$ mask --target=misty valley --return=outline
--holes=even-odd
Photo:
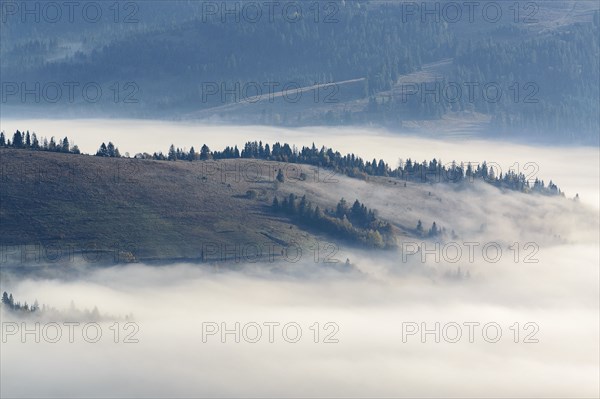
[[[289,388],[310,395],[299,377],[309,365],[325,374],[313,377],[316,391],[363,396],[373,392],[383,395],[396,391],[397,371],[380,369],[381,362],[399,365],[408,357],[416,367],[430,367],[440,345],[460,345],[461,355],[494,362],[513,347],[541,367],[550,367],[544,353],[534,348],[546,343],[552,350],[578,357],[582,385],[593,380],[591,351],[578,352],[577,342],[594,335],[596,283],[588,276],[598,260],[598,210],[588,184],[598,179],[598,172],[574,162],[568,173],[542,174],[543,164],[554,164],[570,150],[550,149],[535,167],[514,171],[515,163],[494,157],[494,146],[486,141],[473,150],[483,159],[479,161],[448,143],[448,149],[467,162],[437,160],[418,162],[406,154],[395,166],[384,158],[365,161],[360,153],[342,153],[326,146],[302,145],[302,137],[289,143],[252,141],[239,146],[196,142],[188,148],[175,146],[162,134],[154,144],[167,151],[138,151],[129,145],[123,149],[104,138],[89,145],[70,137],[59,140],[19,130],[2,136],[2,214],[3,352],[8,365],[25,350],[33,356],[49,356],[61,347],[70,348],[66,364],[70,372],[83,378],[80,356],[93,356],[99,367],[122,355],[140,367],[152,367],[144,353],[150,348],[160,362],[180,361],[192,371],[167,375],[177,386],[165,385],[165,380],[139,385],[150,368],[132,378],[127,365],[113,367],[106,377],[128,395],[189,395],[199,386],[241,397],[249,389],[269,396]],[[341,390],[328,382],[330,360],[345,367],[376,368]],[[220,383],[217,376],[233,364],[246,370],[240,384]],[[544,373],[521,383],[520,388],[533,393],[553,375]],[[104,393],[102,377],[70,391],[84,396],[90,386]],[[427,138],[412,142],[400,137],[408,152],[430,146]],[[479,394],[492,385],[497,392],[505,392],[501,378],[474,388]],[[597,158],[593,150],[572,149],[573,159]],[[527,372],[517,361],[505,377],[513,379]],[[276,383],[261,384],[262,373],[287,377]],[[441,380],[442,391],[461,389],[457,380]],[[348,139],[323,128],[332,146]],[[248,375],[251,359],[259,351],[264,360]],[[422,384],[404,382],[409,392],[423,392]],[[477,362],[460,365],[471,373],[481,373]],[[44,387],[66,396],[65,388],[48,382]],[[270,369],[292,357],[297,360],[285,369]],[[348,358],[347,348],[366,353],[359,359]],[[453,355],[449,354],[436,370],[451,366]],[[211,138],[212,127],[194,126]],[[570,383],[553,387],[570,393]],[[588,176],[578,185],[575,177],[582,172]],[[242,128],[244,135],[253,134],[255,128]],[[442,392],[433,387],[424,391],[434,395]],[[378,381],[377,390],[363,384]]]

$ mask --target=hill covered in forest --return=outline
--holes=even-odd
[[[431,213],[431,207],[440,208],[444,197],[479,183],[502,191],[551,196],[562,194],[556,185],[537,180],[532,186],[523,174],[498,173],[486,165],[442,164],[435,159],[420,163],[409,160],[393,169],[383,160],[366,161],[354,154],[343,155],[334,150],[313,145],[299,149],[284,143],[247,142],[240,152],[236,145],[213,151],[204,144],[198,152],[192,147],[186,151],[172,145],[168,152],[140,153],[131,158],[122,157],[114,143],[102,143],[95,156],[83,154],[67,139],[51,140],[16,131],[10,139],[0,134],[0,161],[2,168],[0,196],[0,239],[4,249],[3,261],[34,262],[72,259],[84,256],[89,260],[106,263],[188,260],[198,262],[211,262],[290,259],[290,249],[346,246],[378,249],[395,248],[406,238],[421,240],[441,240],[458,237],[452,225],[442,225]],[[365,193],[386,192],[387,200]],[[419,203],[428,208],[419,210]]]
[[[600,111],[597,100],[600,92],[598,38],[600,15],[597,3],[587,1],[519,2],[484,2],[469,9],[468,3],[362,1],[286,2],[274,10],[256,8],[260,3],[166,2],[125,3],[120,10],[106,3],[102,19],[94,23],[84,20],[46,22],[20,16],[18,8],[2,25],[3,106],[5,115],[108,116],[170,119],[175,118],[287,126],[377,124],[405,131],[431,125],[443,132],[449,119],[463,121],[459,130],[495,136],[551,141],[597,143]]]

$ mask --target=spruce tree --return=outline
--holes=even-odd
[[[276,178],[278,182],[283,183],[285,180],[285,178],[283,173],[281,169],[279,169]]]

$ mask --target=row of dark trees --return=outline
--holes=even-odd
[[[67,137],[57,142],[53,136],[49,139],[43,137],[38,139],[36,133],[24,132],[17,130],[13,135],[12,140],[7,138],[3,132],[0,132],[0,147],[6,148],[27,149],[41,151],[47,151],[67,153],[80,154],[80,151],[77,145],[72,144]]]
[[[43,137],[39,139],[35,133],[16,131],[13,135],[12,140],[6,138],[4,132],[0,132],[0,148],[6,148],[25,149],[41,151],[61,152],[62,153],[81,154],[78,145],[73,145],[67,136],[57,142],[53,136],[49,140]],[[122,157],[117,147],[110,141],[107,146],[104,142],[96,153],[96,156],[109,157]]]
[[[13,294],[9,294],[5,291],[2,295],[2,303],[9,309],[14,311],[31,312],[36,312],[40,310],[40,307],[37,300],[35,300],[34,304],[30,306],[25,302],[22,304],[14,299]]]
[[[369,247],[378,248],[389,248],[395,246],[393,229],[390,224],[377,218],[375,210],[369,209],[357,200],[350,208],[345,199],[341,199],[334,210],[322,210],[319,206],[315,206],[304,196],[299,198],[293,193],[280,201],[276,195],[273,200],[272,208],[275,212],[283,213],[302,223],[319,230]]]
[[[2,298],[1,302],[3,307],[12,312],[18,312],[22,314],[43,314],[51,317],[64,318],[68,315],[69,319],[85,320],[92,321],[100,321],[103,317],[96,306],[91,310],[81,310],[77,308],[72,300],[68,313],[64,313],[52,307],[45,305],[40,306],[37,300],[35,300],[33,305],[29,305],[26,301],[22,304],[14,299],[13,295],[6,292],[6,291],[2,294]],[[134,318],[132,314],[126,315],[126,320]]]
[[[227,147],[222,151],[212,151],[204,144],[200,154],[195,153],[192,146],[190,152],[171,146],[168,157],[156,152],[153,156],[145,156],[138,154],[139,158],[151,158],[157,160],[190,160],[247,159],[255,159],[294,163],[307,164],[332,169],[339,173],[352,177],[365,178],[372,176],[394,177],[405,181],[438,183],[436,182],[459,183],[465,180],[482,180],[501,188],[515,191],[528,192],[532,191],[550,195],[563,194],[551,180],[547,186],[543,180],[536,179],[532,185],[524,174],[511,171],[497,174],[485,161],[474,167],[470,162],[466,165],[453,162],[445,166],[441,160],[434,159],[430,161],[416,162],[409,158],[406,162],[401,162],[397,168],[393,169],[382,159],[378,160],[366,161],[354,154],[343,155],[339,152],[323,147],[318,150],[314,143],[310,148],[305,146],[299,149],[286,143],[282,144],[278,142],[271,146],[267,143],[263,145],[262,141],[254,141],[245,143],[241,153],[237,147]]]
[[[442,227],[439,227],[435,221],[433,222],[431,227],[429,230],[425,231],[421,220],[419,219],[415,230],[417,236],[423,237],[436,238],[446,235],[446,229]],[[451,233],[453,239],[456,239],[456,234],[453,229]]]
[[[121,155],[118,148],[116,148],[112,142],[109,142],[107,146],[104,142],[103,142],[98,150],[95,155],[97,156],[104,157],[114,157],[119,158],[122,156]]]
[[[134,158],[175,161],[182,160],[186,161],[232,159],[255,159],[291,163],[306,164],[331,169],[340,174],[365,179],[369,176],[377,176],[395,178],[407,181],[426,183],[459,183],[466,180],[481,180],[503,189],[524,192],[535,192],[548,195],[562,195],[561,191],[551,180],[547,186],[544,181],[536,178],[532,185],[524,174],[510,170],[499,174],[485,162],[476,165],[452,162],[444,165],[441,160],[435,159],[419,163],[410,159],[400,162],[397,168],[392,168],[382,159],[369,161],[352,154],[343,155],[339,152],[323,146],[319,149],[313,143],[311,147],[304,146],[300,149],[285,143],[265,144],[261,141],[248,141],[241,151],[235,146],[228,146],[222,151],[212,151],[205,143],[198,154],[192,145],[189,151],[171,145],[167,155],[160,152],[152,154],[138,153]],[[57,144],[52,139],[40,146],[35,135],[23,134],[17,130],[12,141],[5,142],[4,135],[0,135],[0,146],[16,148],[24,148],[63,152],[79,153],[77,146],[70,147],[66,137]],[[121,157],[120,150],[110,141],[107,146],[104,142],[95,155],[105,157]]]

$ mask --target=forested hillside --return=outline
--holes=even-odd
[[[472,15],[461,9],[460,19],[435,2],[424,8],[410,8],[404,3],[373,1],[333,1],[318,3],[294,3],[295,14],[279,9],[268,14],[264,8],[253,18],[247,8],[233,4],[229,13],[207,7],[205,2],[177,2],[177,6],[167,7],[161,2],[149,2],[117,10],[106,8],[104,14],[108,22],[95,24],[80,22],[55,24],[63,35],[47,34],[43,24],[10,19],[3,26],[2,63],[4,112],[34,114],[41,109],[51,109],[57,114],[165,118],[201,118],[278,125],[351,124],[375,123],[400,130],[417,122],[442,120],[446,115],[483,120],[477,131],[497,136],[593,143],[598,140],[599,115],[599,8],[591,2],[543,2],[533,7],[528,3],[493,3],[500,8],[498,19],[490,18],[485,4]],[[422,67],[443,61],[445,66],[426,78],[419,78]],[[240,102],[244,107],[223,107]],[[86,90],[92,85],[92,100]],[[83,30],[79,39],[75,26]]]
[[[40,251],[58,251],[60,257],[88,256],[103,262],[118,262],[187,259],[202,262],[222,261],[230,259],[222,249],[247,245],[269,245],[270,253],[261,251],[257,258],[285,256],[288,247],[298,245],[308,249],[317,241],[372,248],[395,248],[400,236],[422,239],[443,240],[457,237],[452,226],[441,226],[434,220],[423,221],[431,226],[427,233],[419,216],[410,211],[390,220],[378,216],[378,210],[356,199],[352,184],[371,184],[372,190],[387,189],[411,199],[423,198],[424,203],[433,202],[438,206],[439,194],[431,194],[452,184],[458,190],[468,189],[473,183],[491,185],[505,191],[550,195],[562,195],[556,184],[536,180],[531,185],[525,175],[512,172],[498,175],[484,161],[481,165],[443,164],[436,159],[421,163],[409,160],[395,168],[390,168],[383,159],[366,161],[356,154],[343,155],[332,149],[316,146],[297,148],[284,143],[247,142],[240,151],[235,145],[221,150],[211,150],[203,144],[198,152],[193,148],[183,150],[172,145],[167,153],[140,153],[131,158],[123,157],[113,143],[102,143],[94,156],[82,154],[72,140],[39,137],[34,133],[16,131],[10,138],[0,132],[0,156],[2,163],[0,194],[0,239],[5,245],[2,256],[11,258],[34,255],[34,260],[42,256]],[[334,187],[339,196],[333,200],[326,195]]]

